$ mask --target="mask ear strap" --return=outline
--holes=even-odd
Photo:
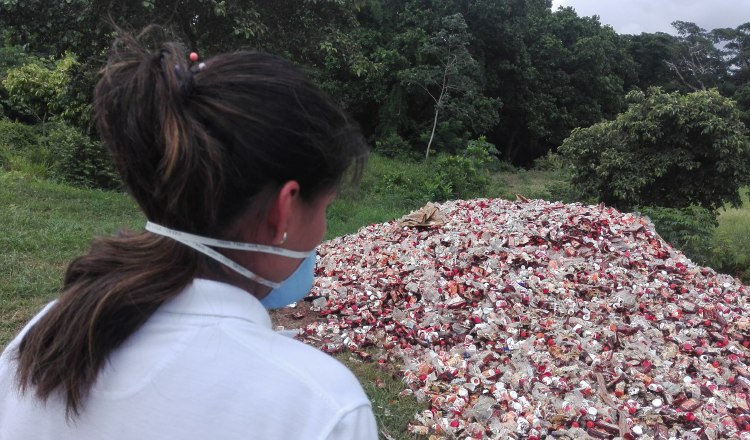
[[[155,231],[149,229],[148,223],[146,229],[155,234],[168,237],[195,250],[218,262],[223,264],[249,279],[272,289],[275,289],[281,286],[281,283],[274,282],[261,277],[215,250],[201,243],[189,240],[177,235],[169,235],[158,232],[159,228]],[[157,226],[159,225],[149,224],[152,226]],[[192,234],[181,233],[187,235]]]
[[[186,242],[199,243],[208,246],[245,251],[259,252],[299,259],[305,259],[316,251],[297,251],[265,245],[237,242],[210,238],[175,230],[150,222],[146,223],[145,229],[150,232],[171,238],[186,244]],[[284,237],[287,237],[286,232]]]

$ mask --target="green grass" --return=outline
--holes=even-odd
[[[68,262],[74,257],[83,253],[94,236],[111,234],[122,228],[138,228],[143,226],[143,219],[130,199],[123,194],[101,191],[77,189],[43,180],[39,180],[17,173],[0,173],[0,224],[3,232],[0,236],[0,347],[5,345],[16,331],[45,303],[55,297]]]
[[[346,187],[342,189],[338,198],[328,209],[328,226],[327,239],[355,232],[361,227],[369,224],[385,222],[402,216],[424,205],[430,198],[419,191],[422,178],[431,172],[428,164],[390,159],[371,154],[360,184],[356,188]]]
[[[490,186],[487,193],[487,197],[496,197],[514,201],[518,195],[531,199],[542,199],[554,201],[572,202],[571,192],[565,176],[561,171],[552,171],[531,169],[531,170],[519,169],[515,171],[492,173],[490,180]]]
[[[727,207],[719,213],[719,225],[714,235],[712,245],[713,249],[709,265],[720,271],[734,275],[742,279],[745,283],[750,282],[750,197],[746,188],[742,193],[743,205],[739,208]]]
[[[378,155],[371,155],[361,183],[357,189],[345,188],[338,199],[330,206],[328,213],[328,228],[327,239],[354,232],[363,226],[373,223],[380,223],[401,217],[433,200],[424,191],[424,181],[435,173],[431,163],[389,159]],[[520,170],[497,172],[491,173],[487,189],[474,197],[499,198],[514,200],[518,194],[530,199],[540,198],[551,200],[571,201],[564,175],[559,171]]]
[[[551,173],[546,171],[529,170],[519,169],[518,171],[493,174],[492,179],[493,183],[492,188],[497,194],[497,196],[505,199],[514,200],[517,193],[529,199],[544,198],[548,195],[547,187],[550,181]]]
[[[362,384],[365,391],[372,401],[373,410],[376,418],[381,439],[421,439],[425,437],[408,433],[407,428],[409,423],[415,414],[427,408],[426,404],[419,403],[415,398],[410,396],[404,397],[399,395],[403,390],[403,385],[399,378],[400,374],[395,364],[381,364],[374,362],[364,362],[346,354],[337,357],[356,374]]]

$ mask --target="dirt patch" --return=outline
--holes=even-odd
[[[322,319],[319,312],[311,310],[312,302],[304,300],[299,302],[293,307],[285,307],[281,309],[274,310],[270,312],[273,325],[275,329],[295,329],[302,328],[310,324],[318,322]]]

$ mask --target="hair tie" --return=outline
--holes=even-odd
[[[179,85],[180,93],[183,99],[186,100],[188,99],[192,91],[194,84],[194,78],[193,71],[189,68],[183,70],[179,64],[175,64],[174,68],[175,72]]]

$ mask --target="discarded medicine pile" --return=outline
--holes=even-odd
[[[406,392],[429,404],[430,409],[416,415],[409,431],[444,438],[597,438],[665,439],[674,438],[750,438],[750,371],[748,367],[750,336],[747,288],[731,277],[697,266],[662,240],[646,218],[605,207],[532,201],[479,200],[447,202],[437,207],[435,226],[407,226],[397,221],[362,228],[358,233],[329,241],[320,247],[313,306],[321,320],[305,327],[300,338],[332,353],[347,348],[367,359],[366,347],[374,347],[375,361],[401,364]]]

